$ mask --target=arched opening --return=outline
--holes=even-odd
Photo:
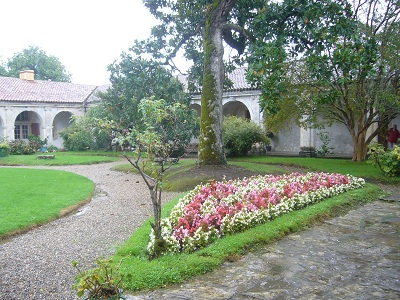
[[[223,105],[223,115],[226,116],[234,116],[241,117],[247,119],[251,119],[250,113],[249,110],[246,105],[239,101],[230,101]]]
[[[196,111],[199,118],[201,115],[201,106],[199,104],[193,103],[189,106]]]
[[[72,113],[65,111],[58,113],[55,117],[52,124],[53,128],[52,133],[53,140],[52,144],[57,147],[62,148],[63,146],[63,141],[59,133],[61,131],[65,128],[69,126],[70,126],[70,122],[72,115]]]
[[[40,131],[41,125],[41,121],[40,117],[36,112],[30,111],[22,111],[16,118],[14,124],[14,139],[17,140],[27,140],[29,135],[33,135],[36,136],[41,137],[41,133]]]

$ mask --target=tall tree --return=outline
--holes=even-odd
[[[252,62],[253,72],[248,75],[265,91],[262,104],[273,119],[282,121],[294,115],[287,114],[287,106],[297,112],[307,124],[320,125],[318,120],[343,123],[353,139],[353,161],[365,161],[368,144],[381,132],[386,130],[390,121],[394,118],[400,109],[399,93],[400,89],[398,54],[400,50],[398,37],[400,5],[396,0],[370,0],[368,1],[353,1],[353,6],[348,5],[342,27],[317,27],[310,18],[304,20],[311,26],[316,26],[317,42],[308,45],[302,52],[296,43],[291,44],[297,50],[293,53],[287,48],[287,44],[280,44],[277,38],[269,50],[280,54],[268,55],[269,59],[260,59],[260,54],[254,56]],[[293,54],[298,59],[301,52],[301,62],[290,61],[289,55]],[[293,66],[302,66],[294,70]]]
[[[171,1],[145,0],[144,2],[151,12],[161,23],[152,29],[152,35],[147,42],[137,43],[146,51],[152,53],[155,58],[161,59],[173,66],[172,59],[182,47],[185,51],[185,58],[195,61],[193,71],[203,68],[202,81],[202,102],[201,129],[199,149],[199,163],[204,165],[211,164],[226,164],[223,144],[222,129],[222,96],[224,69],[224,44],[236,50],[237,54],[232,58],[232,62],[245,62],[250,44],[254,48],[250,51],[259,51],[266,46],[265,39],[274,39],[279,34],[282,43],[289,44],[294,41],[303,48],[314,42],[315,30],[304,20],[314,18],[316,23],[327,24],[326,17],[331,22],[338,21],[333,18],[343,10],[343,1],[290,0],[278,1],[252,0],[213,0],[191,1],[177,0]]]
[[[176,103],[174,102],[189,104],[190,100],[185,93],[181,82],[173,76],[171,72],[154,60],[150,59],[145,59],[135,54],[135,48],[131,51],[122,53],[119,61],[113,62],[108,68],[111,73],[110,77],[110,81],[112,85],[105,93],[100,94],[101,101],[99,104],[103,113],[103,117],[110,120],[113,120],[118,127],[123,129],[135,126],[140,125],[142,116],[138,108],[141,100],[147,98],[163,99],[169,103]]]
[[[11,58],[7,60],[6,66],[7,76],[14,77],[19,77],[20,71],[27,70],[33,70],[35,73],[35,78],[39,80],[48,80],[60,82],[71,82],[71,75],[67,71],[64,65],[60,61],[57,57],[51,55],[47,55],[45,51],[36,46],[30,46],[26,49],[23,49],[21,52],[17,53]]]

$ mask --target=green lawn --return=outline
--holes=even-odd
[[[280,165],[299,166],[307,169],[311,171],[316,171],[335,172],[343,174],[349,174],[360,177],[383,181],[391,180],[384,177],[380,169],[371,165],[366,162],[354,162],[350,159],[339,159],[317,158],[284,157],[261,156],[257,157],[253,157],[247,157],[231,159],[229,161],[233,163],[238,162],[245,162],[262,165]],[[398,182],[398,178],[394,178],[394,182]]]
[[[45,153],[43,154],[55,155],[55,159],[37,159],[37,155],[43,155],[40,153],[29,155],[10,155],[6,157],[0,157],[0,165],[13,166],[39,166],[75,165],[79,165],[100,163],[116,161],[120,159],[117,154],[121,155],[121,153],[105,152],[91,152],[65,152]]]
[[[46,223],[66,213],[68,209],[89,200],[94,190],[94,186],[93,182],[85,177],[64,171],[47,170],[43,170],[19,168],[0,168],[0,188],[1,192],[0,201],[0,240],[12,234],[25,231],[31,227]]]
[[[170,284],[179,283],[189,278],[209,271],[217,267],[227,260],[235,260],[247,251],[256,249],[257,245],[271,242],[291,232],[302,230],[320,221],[346,212],[360,205],[378,198],[383,192],[374,185],[368,184],[365,188],[349,192],[329,199],[301,210],[292,212],[267,223],[256,227],[245,232],[226,237],[207,247],[192,254],[167,255],[149,262],[146,252],[150,229],[149,222],[145,222],[118,251],[114,258],[116,262],[130,254],[121,267],[121,273],[132,275],[125,280],[127,290],[134,290],[158,288]],[[11,233],[23,231],[32,226],[45,223],[60,216],[65,208],[76,205],[89,198],[93,191],[93,183],[84,177],[61,171],[8,168],[0,168],[0,190],[2,191],[0,199],[0,239]],[[348,159],[303,158],[293,157],[247,157],[227,160],[229,163],[261,173],[286,173],[287,169],[281,169],[281,165],[303,167],[305,170],[335,172],[354,175],[368,180],[396,184],[400,182],[400,177],[388,178],[384,177],[380,170],[366,163],[355,163]],[[120,153],[86,152],[59,152],[54,160],[37,160],[35,155],[0,158],[0,165],[88,164],[110,161],[120,159]],[[182,181],[189,180],[193,185],[208,179],[196,176],[196,159],[184,159],[168,171],[165,180],[165,185],[174,188],[168,181]],[[178,199],[174,199],[163,208],[163,215],[167,216]],[[120,171],[132,171],[132,167],[122,159]],[[67,196],[59,191],[69,191]],[[185,185],[181,183],[180,188]]]

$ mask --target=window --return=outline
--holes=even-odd
[[[28,111],[24,111],[22,112],[17,116],[16,121],[28,121],[29,119],[28,115]]]
[[[16,126],[15,124],[14,135],[14,139],[17,140],[23,139],[27,139],[29,134],[29,126],[26,124],[17,124]]]

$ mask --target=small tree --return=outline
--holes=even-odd
[[[198,130],[197,117],[195,111],[188,107],[180,103],[167,104],[164,100],[154,100],[154,98],[142,100],[139,105],[139,110],[142,116],[142,126],[123,130],[117,139],[118,142],[124,152],[124,156],[135,169],[138,170],[149,190],[152,203],[155,221],[151,225],[156,238],[154,255],[149,258],[157,257],[163,251],[166,245],[161,235],[161,203],[163,174],[180,158],[171,159],[171,154],[178,148],[185,147],[189,144],[192,137],[197,135]],[[127,149],[134,151],[136,155],[134,159],[126,154]]]

